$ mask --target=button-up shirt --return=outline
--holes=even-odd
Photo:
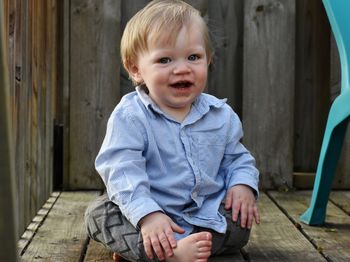
[[[135,91],[124,96],[112,113],[108,121],[106,135],[94,165],[105,183],[109,198],[115,203],[130,222],[136,227],[141,218],[153,212],[160,211],[171,217],[173,221],[185,229],[186,233],[182,235],[175,234],[177,239],[187,236],[193,229],[194,225],[212,229],[223,234],[227,225],[224,217],[219,211],[219,207],[225,196],[227,190],[231,187],[238,184],[249,185],[258,195],[258,172],[255,166],[255,161],[249,151],[239,142],[243,135],[241,123],[238,117],[226,102],[204,93],[197,97],[185,119],[180,123],[165,113],[155,104],[141,87],[137,87]]]

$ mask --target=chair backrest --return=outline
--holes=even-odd
[[[350,71],[349,65],[350,61],[350,0],[323,0],[323,3],[330,22],[331,27],[336,41],[340,58],[341,68],[341,92],[350,89],[349,85]]]

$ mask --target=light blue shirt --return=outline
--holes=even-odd
[[[219,207],[225,196],[227,189],[238,184],[244,184],[250,186],[258,195],[258,171],[255,167],[255,161],[249,151],[239,142],[243,135],[241,123],[238,117],[231,108],[226,104],[226,100],[220,100],[208,94],[201,94],[193,104],[190,112],[181,124],[163,112],[159,108],[149,97],[141,87],[137,87],[135,92],[125,95],[112,113],[108,121],[106,135],[99,153],[96,159],[95,165],[106,186],[109,198],[118,205],[122,212],[132,224],[136,227],[141,218],[155,211],[161,211],[171,217],[173,221],[185,229],[186,233],[182,235],[175,234],[177,239],[187,236],[193,229],[193,225],[209,228],[221,233],[225,233],[227,224],[223,215],[219,213]]]

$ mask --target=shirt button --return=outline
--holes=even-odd
[[[192,194],[192,198],[197,198],[198,194],[197,192],[193,192]]]

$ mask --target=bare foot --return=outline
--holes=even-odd
[[[166,258],[166,261],[171,262],[206,262],[211,254],[212,238],[211,234],[208,232],[199,232],[201,233],[196,233],[188,236],[182,239],[177,242],[177,248],[173,249],[174,255]]]
[[[114,262],[121,262],[122,260],[122,259],[117,253],[113,253],[112,258]]]

